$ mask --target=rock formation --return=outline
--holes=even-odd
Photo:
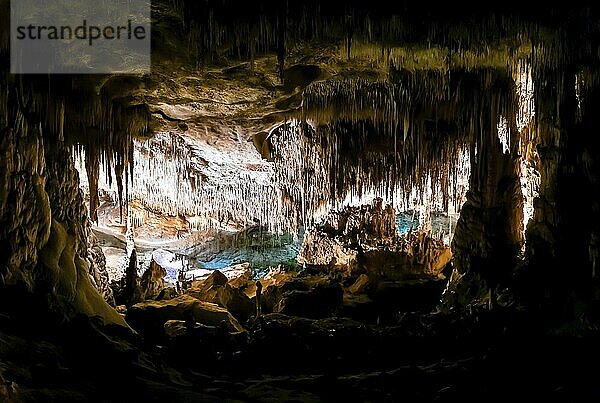
[[[135,249],[133,249],[129,257],[128,265],[124,276],[120,283],[121,289],[120,301],[128,307],[143,301],[143,294],[140,285],[140,279],[138,273],[138,267],[137,254]]]
[[[241,288],[229,284],[229,278],[218,270],[215,270],[207,279],[194,282],[190,288],[185,293],[202,301],[209,302],[220,305],[228,310],[238,319],[244,323],[249,317],[253,315],[255,306]]]
[[[140,280],[140,285],[142,297],[143,300],[147,300],[154,299],[159,296],[161,292],[165,289],[165,281],[164,279],[167,273],[165,269],[152,260],[148,269],[143,274]]]
[[[40,132],[34,129],[29,131],[26,125],[20,133],[16,128],[5,130],[2,140],[2,161],[4,174],[2,178],[2,238],[7,249],[2,262],[2,278],[4,286],[23,285],[33,294],[49,288],[56,292],[47,295],[52,305],[58,307],[66,315],[78,312],[101,316],[108,322],[125,323],[103,298],[111,301],[102,264],[102,258],[93,245],[89,251],[90,229],[78,179],[69,150],[62,144],[50,144],[43,139]]]
[[[244,330],[237,320],[225,309],[211,303],[201,301],[188,295],[183,295],[171,300],[163,301],[148,301],[134,305],[127,311],[127,320],[135,328],[140,330],[147,339],[159,341],[165,338],[164,327],[165,323],[169,320],[179,320],[184,321],[191,320],[195,322],[210,326],[219,327],[223,322],[227,330],[233,332],[239,332]]]
[[[411,233],[401,238],[396,227],[394,209],[389,205],[383,208],[381,199],[376,199],[373,204],[356,208],[347,208],[339,212],[333,212],[325,219],[323,224],[307,232],[298,256],[298,264],[322,268],[328,271],[340,272],[343,276],[355,278],[362,273],[367,273],[372,282],[384,280],[397,280],[422,277],[436,279],[449,262],[452,256],[450,249],[441,242],[434,239],[424,233]]]
[[[112,289],[110,287],[109,276],[106,267],[106,259],[94,233],[90,229],[88,239],[89,273],[93,286],[98,289],[103,298],[112,306],[114,306],[115,302]]]

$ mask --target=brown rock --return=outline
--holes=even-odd
[[[235,288],[239,288],[243,289],[247,287],[252,283],[252,274],[250,270],[250,263],[242,263],[226,268],[222,270],[223,274],[229,279],[228,284]]]
[[[395,211],[391,205],[383,206],[383,202],[381,198],[376,198],[371,205],[365,205],[358,207],[347,207],[341,211],[333,211],[329,213],[320,229],[331,237],[339,236],[342,244],[347,245],[353,244],[382,245],[388,245],[395,242],[399,238],[395,222]]]
[[[177,290],[173,287],[166,287],[161,290],[161,291],[154,300],[167,300],[175,298],[178,296]]]
[[[278,287],[295,280],[297,273],[286,269],[280,265],[276,268],[271,268],[266,275],[263,276],[260,280],[263,286],[263,290],[270,286],[276,286]]]
[[[367,289],[369,285],[369,277],[365,274],[361,274],[358,278],[354,283],[354,284],[349,287],[348,288],[348,292],[352,294],[355,294],[364,293]]]
[[[152,260],[149,267],[143,274],[140,283],[141,290],[142,296],[144,300],[156,299],[165,287],[165,283],[164,278],[167,274],[167,271],[156,262]]]
[[[115,306],[115,302],[112,290],[110,286],[110,282],[108,272],[106,266],[106,258],[99,244],[96,236],[93,231],[90,230],[88,234],[88,243],[87,247],[88,252],[89,272],[90,280],[92,283],[98,290],[107,303],[112,306]]]
[[[148,339],[154,341],[163,341],[165,336],[164,329],[164,324],[169,320],[191,320],[209,326],[219,327],[223,326],[230,332],[240,332],[244,330],[238,321],[225,309],[217,305],[199,300],[189,295],[183,295],[176,298],[165,301],[148,301],[137,304],[129,308],[127,314],[127,321],[133,328],[139,331]]]
[[[305,236],[304,240],[298,255],[297,262],[302,265],[306,265],[317,266],[338,271],[347,276],[351,276],[357,267],[357,252],[351,249],[345,248],[339,240],[331,238],[326,234],[321,232],[308,232]]]
[[[242,321],[246,321],[253,313],[255,306],[247,295],[240,289],[232,287],[228,282],[228,278],[218,270],[215,270],[207,279],[201,282],[194,282],[191,288],[187,290],[188,294],[202,301],[213,303],[226,308],[237,318]]]
[[[217,270],[215,270],[205,281],[204,279],[203,285],[206,287],[210,287],[223,286],[228,283],[228,278],[221,271]]]
[[[263,291],[261,301],[261,308],[263,312],[274,312],[276,307],[280,302],[285,294],[294,291],[308,291],[310,287],[305,282],[298,279],[293,279],[293,280],[278,284],[271,284],[265,289],[263,285]]]
[[[143,300],[141,291],[139,278],[137,272],[137,268],[138,266],[136,250],[133,249],[129,258],[129,263],[126,270],[126,274],[124,280],[125,285],[124,288],[124,293],[125,305],[130,306],[135,304]]]
[[[396,281],[414,278],[422,278],[433,279],[439,277],[442,271],[450,261],[452,257],[451,249],[440,241],[434,239],[423,233],[411,234],[401,240],[392,248],[374,248],[366,250],[361,257],[361,262],[372,279],[387,281]]]
[[[247,321],[254,313],[256,306],[248,296],[244,292],[239,289],[234,288],[228,284],[223,287],[219,297],[220,304],[228,309],[238,319],[243,322]]]

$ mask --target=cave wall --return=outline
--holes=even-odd
[[[5,284],[23,283],[29,290],[34,287],[39,250],[48,242],[52,217],[49,196],[46,191],[45,154],[41,133],[37,131],[29,136],[21,136],[11,128],[4,127],[0,148],[0,222],[1,240],[3,252],[0,265],[0,280]]]
[[[495,73],[491,76],[492,87],[481,86],[481,100],[479,104],[479,120],[469,127],[471,140],[470,152],[471,170],[466,201],[462,207],[452,242],[454,268],[449,284],[450,292],[445,293],[444,302],[454,306],[460,306],[480,302],[491,304],[495,301],[492,293],[510,285],[513,271],[519,260],[519,253],[523,244],[523,198],[520,181],[519,132],[516,128],[516,119],[517,101],[510,94],[515,94],[514,83],[501,73]],[[501,116],[506,116],[507,128],[511,134],[507,140],[507,144],[503,145],[498,134],[498,126]]]
[[[567,321],[586,320],[600,313],[600,291],[597,269],[598,261],[600,213],[599,203],[600,197],[600,153],[597,138],[600,119],[597,112],[600,104],[597,70],[570,64],[556,71],[540,70],[536,72],[539,85],[535,95],[538,108],[538,127],[541,181],[540,194],[535,203],[535,213],[527,229],[527,260],[529,264],[528,296],[548,312],[558,313],[553,315]]]
[[[47,305],[66,318],[82,313],[92,316],[100,316],[105,322],[125,324],[123,320],[109,304],[112,300],[101,253],[94,245],[83,197],[69,147],[65,143],[42,136],[42,124],[26,113],[10,108],[5,104],[2,119],[2,137],[0,145],[0,238],[2,253],[0,259],[0,281],[2,287],[12,291],[17,290],[47,300]],[[4,295],[14,295],[9,291]]]

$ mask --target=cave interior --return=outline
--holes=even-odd
[[[491,4],[461,5],[348,0],[342,4],[324,1],[154,0],[152,4],[152,68],[150,74],[58,75],[10,74],[8,32],[0,36],[0,402],[374,401],[599,401],[600,351],[600,148],[600,10],[596,7]],[[8,26],[10,1],[0,0],[1,26]]]

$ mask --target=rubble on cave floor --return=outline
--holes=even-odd
[[[25,320],[13,313],[0,315],[0,397],[5,401],[127,401],[172,402],[275,400],[302,399],[320,401],[335,399],[396,401],[402,399],[449,401],[509,398],[518,390],[520,397],[554,399],[575,395],[588,396],[598,392],[593,365],[600,357],[600,352],[594,337],[580,338],[576,344],[570,339],[549,337],[541,332],[535,315],[513,309],[475,312],[468,314],[406,314],[387,324],[366,323],[345,317],[308,318],[281,313],[266,313],[241,328],[223,308],[186,296],[169,301],[144,303],[132,308],[130,322],[140,332],[137,336],[124,329],[103,326],[92,318],[80,317],[66,325],[57,326],[44,314],[37,320]],[[271,274],[271,286],[283,287],[303,276],[280,270]],[[323,283],[324,279],[313,276],[306,279],[304,288]],[[28,336],[35,328],[37,337]]]

